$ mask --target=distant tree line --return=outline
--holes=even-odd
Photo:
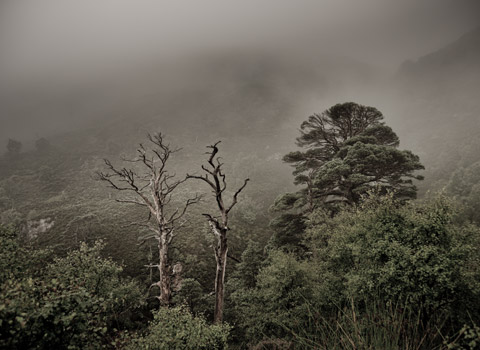
[[[9,138],[7,142],[6,149],[6,155],[12,157],[18,155],[22,152],[23,146],[22,142],[14,139]],[[35,147],[37,151],[41,152],[45,152],[51,149],[51,145],[49,141],[45,138],[40,138],[35,141]]]

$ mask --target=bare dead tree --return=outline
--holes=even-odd
[[[219,150],[217,146],[220,141],[213,145],[206,147],[212,149],[208,153],[209,157],[206,165],[201,165],[205,175],[187,175],[187,178],[191,178],[200,180],[208,184],[212,190],[214,194],[220,215],[216,216],[209,214],[203,214],[207,219],[210,227],[217,240],[216,245],[214,248],[216,263],[215,298],[214,323],[221,323],[223,320],[224,298],[224,284],[228,250],[227,239],[227,233],[230,229],[228,225],[229,213],[237,203],[239,193],[246,187],[249,180],[247,177],[242,186],[234,192],[230,205],[225,204],[224,195],[227,186],[226,177],[222,170],[222,164],[217,155]]]
[[[115,168],[109,160],[104,159],[108,172],[99,172],[98,176],[100,180],[107,182],[110,187],[118,191],[126,193],[125,197],[116,199],[117,202],[137,205],[145,208],[148,213],[148,220],[137,222],[131,224],[146,228],[150,234],[143,237],[143,242],[149,239],[156,239],[158,248],[159,258],[158,264],[145,265],[149,268],[158,269],[159,275],[159,281],[152,284],[150,288],[159,287],[158,299],[161,305],[165,306],[169,304],[171,292],[171,268],[168,253],[169,247],[177,233],[179,228],[187,222],[184,218],[188,207],[200,201],[200,196],[196,195],[192,198],[186,200],[181,207],[173,207],[171,202],[173,193],[179,186],[186,181],[187,177],[180,180],[175,180],[175,175],[169,173],[166,168],[169,157],[180,149],[173,149],[165,142],[162,133],[152,135],[148,134],[149,148],[140,143],[136,158],[122,160],[136,164],[139,170],[128,168]]]

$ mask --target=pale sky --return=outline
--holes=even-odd
[[[87,68],[109,64],[136,64],[146,58],[159,60],[213,50],[230,50],[297,51],[301,54],[338,54],[357,59],[394,67],[408,58],[418,57],[444,45],[478,24],[480,11],[479,0],[230,0],[0,0],[0,73],[21,77],[42,72]]]
[[[352,62],[361,61],[379,72],[393,74],[406,59],[414,59],[443,47],[480,24],[480,0],[169,0],[0,0],[0,144],[8,137],[25,139],[81,127],[90,118],[98,118],[117,108],[116,101],[123,101],[122,88],[138,93],[135,85],[130,82],[128,74],[133,76],[143,69],[148,75],[160,67],[172,75],[160,81],[164,89],[172,89],[178,74],[178,60],[189,63],[198,61],[198,57],[215,63],[215,55],[231,57],[263,55],[272,60],[279,58],[291,62],[301,62],[305,58],[317,65],[324,56],[335,62],[338,56]],[[145,81],[140,81],[139,86],[149,88]],[[216,75],[214,70],[207,74]]]

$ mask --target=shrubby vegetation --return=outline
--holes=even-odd
[[[98,243],[91,247],[82,244],[79,250],[73,251],[63,258],[56,258],[45,266],[45,252],[37,252],[19,247],[17,236],[12,229],[0,227],[1,241],[1,264],[6,267],[3,273],[1,282],[0,327],[0,347],[8,349],[99,349],[119,329],[128,326],[128,313],[139,307],[142,301],[142,294],[138,284],[130,279],[121,277],[122,268],[110,260],[99,257],[103,245]]]
[[[477,224],[480,224],[480,162],[476,162],[466,167],[462,167],[458,169],[453,173],[449,182],[446,187],[447,192],[457,200],[463,207],[463,214],[466,219]]]
[[[248,339],[258,342],[275,339],[282,339],[304,347],[332,349],[341,348],[395,349],[414,348],[430,349],[443,346],[445,336],[458,332],[464,323],[478,322],[479,275],[478,264],[480,257],[479,228],[463,222],[457,222],[453,204],[444,196],[422,204],[414,203],[403,204],[389,196],[372,195],[360,205],[346,210],[332,218],[320,210],[310,215],[305,240],[308,254],[301,256],[278,250],[269,251],[267,262],[259,271],[255,287],[236,290],[232,297],[241,324],[247,331]]]
[[[149,325],[145,335],[133,338],[127,348],[133,350],[171,350],[175,349],[196,350],[222,350],[227,349],[227,340],[229,332],[229,326],[225,324],[213,325],[209,325],[203,317],[195,317],[183,306],[172,308],[161,308],[155,313],[153,321]]]
[[[480,229],[478,225],[478,163],[467,164],[453,173],[444,193],[417,200],[414,180],[423,178],[415,171],[423,168],[416,154],[398,149],[398,136],[382,122],[383,115],[374,108],[349,103],[336,106],[305,121],[298,141],[303,150],[289,153],[284,159],[295,166],[295,182],[303,188],[273,200],[280,189],[268,186],[276,174],[254,178],[241,195],[239,190],[261,160],[250,155],[231,162],[215,161],[201,179],[218,181],[216,196],[192,207],[188,220],[175,228],[175,239],[168,241],[169,251],[162,275],[167,278],[169,291],[160,306],[154,286],[158,281],[159,244],[155,235],[152,245],[144,239],[148,233],[145,211],[117,206],[105,188],[92,185],[91,173],[102,170],[101,163],[84,154],[73,160],[48,141],[40,139],[34,152],[24,152],[13,142],[0,164],[15,163],[11,168],[0,168],[0,224],[0,243],[0,349],[228,349],[418,349],[478,349],[480,345]],[[211,249],[219,243],[213,233],[220,227],[225,238],[221,274],[225,271],[225,299],[224,322],[214,323],[216,259]],[[169,204],[163,215],[170,218],[198,189],[183,179],[175,198],[151,197]],[[224,226],[216,226],[214,214],[222,201],[226,178],[235,206]],[[117,168],[122,186],[130,173]],[[143,196],[148,185],[149,179],[137,188]],[[148,219],[154,224],[165,223],[160,216]],[[147,200],[153,215],[157,204]],[[152,165],[154,177],[161,173]]]

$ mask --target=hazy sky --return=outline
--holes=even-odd
[[[113,102],[117,96],[110,99],[96,92],[96,87],[109,77],[116,78],[129,71],[135,72],[144,67],[167,67],[180,58],[193,60],[220,52],[232,55],[258,53],[295,60],[296,55],[317,62],[317,57],[338,55],[365,62],[386,72],[393,73],[405,59],[414,59],[444,46],[479,24],[480,0],[207,0],[0,0],[0,143],[8,137],[26,138],[79,127],[90,115],[101,116],[106,107],[115,109]],[[167,81],[164,87],[171,88],[173,81]],[[75,100],[80,100],[80,107],[75,107]],[[136,89],[130,84],[124,84],[127,88]],[[83,100],[81,95],[85,92],[88,96]]]
[[[287,0],[169,0],[0,0],[0,73],[20,79],[42,72],[90,68],[107,65],[137,64],[146,59],[163,59],[217,49],[224,50],[249,49],[297,51],[306,54],[339,54],[393,67],[406,59],[427,53],[451,41],[474,26],[479,19],[480,9],[479,0]]]

